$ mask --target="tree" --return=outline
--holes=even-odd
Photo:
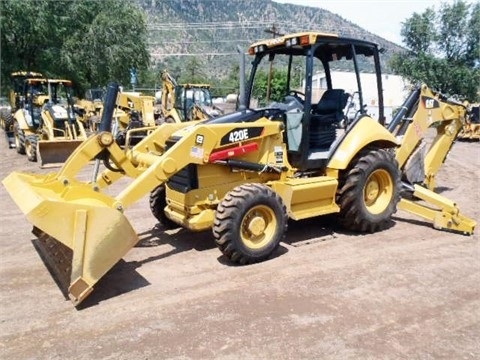
[[[286,95],[288,74],[286,69],[275,69],[272,74],[270,86],[270,101],[282,101]],[[257,74],[255,80],[254,88],[252,93],[253,97],[257,98],[261,104],[265,104],[267,95],[268,79],[268,71],[264,71],[260,70]]]
[[[28,1],[18,0],[0,0],[2,79],[7,79],[10,72],[17,70],[34,70],[39,71],[50,77],[65,77],[73,80],[79,91],[94,86],[104,86],[108,82],[114,80],[125,85],[129,84],[129,69],[133,67],[141,72],[149,65],[149,55],[146,43],[147,33],[145,13],[136,3],[119,0],[84,0],[80,1],[60,0],[55,1],[45,0]],[[6,86],[2,81],[2,90]]]
[[[468,4],[464,0],[459,0],[451,4],[442,3],[437,13],[434,8],[428,8],[422,14],[416,13],[403,23],[401,33],[403,40],[407,47],[407,51],[396,55],[392,58],[390,65],[395,71],[413,83],[422,82],[447,95],[455,95],[473,102],[480,100],[480,3]]]

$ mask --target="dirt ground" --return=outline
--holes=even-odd
[[[245,267],[230,265],[215,246],[210,232],[194,234],[178,230],[165,232],[150,213],[146,199],[128,210],[127,215],[142,239],[98,284],[82,309],[77,309],[63,297],[32,244],[31,226],[1,185],[0,279],[0,357],[4,359],[480,359],[480,258],[479,235],[465,236],[434,230],[429,223],[400,211],[394,216],[395,224],[388,230],[371,235],[350,234],[331,227],[325,217],[290,223],[286,240],[272,259],[262,263]],[[462,212],[478,221],[480,217],[480,143],[460,143],[455,144],[438,177],[439,192],[457,202]],[[0,139],[0,174],[1,180],[12,171],[47,172],[8,148],[2,135]]]

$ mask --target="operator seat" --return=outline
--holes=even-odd
[[[340,121],[344,119],[344,115],[343,110],[350,95],[342,89],[329,89],[325,91],[317,105],[312,107],[312,112],[309,131],[310,149],[317,149],[321,150],[328,149],[335,140],[336,136],[336,126]]]

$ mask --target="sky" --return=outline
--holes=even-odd
[[[455,0],[353,0],[273,0],[280,3],[289,3],[299,5],[317,7],[325,9],[342,17],[377,35],[400,45],[403,45],[400,34],[401,28],[401,23],[412,16],[414,12],[421,13],[428,7],[432,7],[437,11],[439,10],[441,3],[453,3]]]

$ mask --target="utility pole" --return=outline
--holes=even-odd
[[[270,100],[270,92],[272,77],[272,71],[273,59],[270,63],[269,70],[267,86],[267,91],[266,98],[267,104]],[[274,39],[277,36],[283,36],[284,34],[278,32],[278,29],[274,23],[271,28],[263,30],[267,33],[272,33]]]

